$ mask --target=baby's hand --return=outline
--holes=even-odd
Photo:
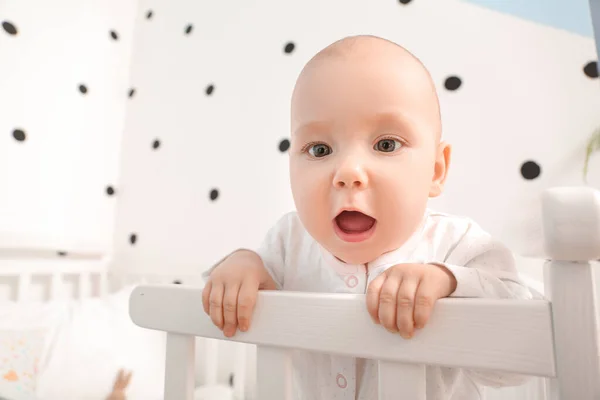
[[[422,329],[428,320],[436,300],[450,295],[456,288],[456,280],[453,274],[444,267],[430,264],[399,264],[388,269],[371,282],[367,290],[367,308],[375,323],[382,324],[389,332],[398,333],[406,339],[410,339],[414,334],[414,329]]]
[[[213,323],[224,332],[225,337],[232,337],[239,327],[241,331],[247,331],[249,327],[256,302],[258,290],[276,290],[276,284],[266,270],[260,257],[252,251],[242,250],[232,254],[213,270],[205,287],[202,294],[203,307],[206,314],[210,316]]]
[[[125,392],[131,380],[132,372],[125,373],[123,369],[119,370],[116,378],[113,384],[113,389],[112,393],[108,396],[106,400],[125,400],[126,398]]]

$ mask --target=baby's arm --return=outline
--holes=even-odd
[[[520,299],[530,299],[537,297],[519,276],[513,254],[505,245],[491,237],[492,236],[475,224],[470,224],[462,235],[455,241],[443,262],[433,262],[447,268],[456,278],[457,285],[455,291],[448,297],[483,298]]]
[[[290,214],[287,214],[282,217],[270,228],[258,249],[256,251],[244,248],[237,249],[221,259],[206,271],[202,273],[203,280],[206,282],[214,270],[233,256],[246,252],[258,256],[264,268],[274,281],[278,290],[283,288],[285,257],[285,251],[289,227]]]
[[[436,263],[446,267],[456,278],[457,288],[449,297],[488,298],[515,299],[532,299],[542,297],[530,288],[519,278],[512,252],[505,246],[475,224],[471,224],[457,242],[442,263]],[[465,374],[471,378],[476,384],[493,387],[516,386],[526,383],[530,378],[529,376],[503,372],[475,370],[464,370]]]
[[[283,217],[270,229],[257,253],[246,249],[239,249],[228,255],[202,274],[205,284],[202,295],[203,308],[206,314],[210,316],[215,326],[222,330],[226,338],[234,335],[238,328],[243,331],[248,331],[256,303],[258,290],[274,290],[283,288],[283,273],[285,250],[286,225],[288,218]]]

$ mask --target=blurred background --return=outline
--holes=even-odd
[[[111,273],[186,276],[198,274],[236,247],[257,247],[269,227],[284,213],[294,209],[288,178],[289,103],[294,82],[304,64],[320,49],[347,35],[372,34],[403,44],[426,64],[436,82],[442,106],[444,137],[455,146],[446,193],[430,205],[437,209],[471,217],[521,255],[535,262],[520,267],[539,279],[542,251],[539,196],[545,188],[563,185],[589,185],[600,189],[600,155],[591,157],[587,182],[582,177],[588,141],[600,124],[600,91],[597,50],[588,0],[312,0],[298,1],[254,0],[217,2],[146,0],[56,0],[51,2],[28,0],[0,0],[0,248],[12,254],[38,254],[48,259],[67,260],[80,254],[106,255]]]

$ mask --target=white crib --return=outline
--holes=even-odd
[[[155,354],[164,354],[164,341],[158,339],[160,332],[150,336],[132,330],[122,323],[121,310],[127,307],[127,297],[121,296],[134,284],[170,284],[179,280],[185,285],[196,285],[202,281],[199,275],[127,274],[110,272],[111,260],[109,255],[83,248],[68,248],[65,256],[57,255],[55,244],[39,238],[24,237],[0,242],[0,318],[7,315],[12,322],[0,321],[0,330],[30,331],[32,323],[38,329],[44,328],[46,342],[41,358],[46,367],[49,360],[57,358],[59,362],[53,362],[49,376],[45,367],[41,393],[36,393],[44,399],[55,399],[56,392],[60,391],[62,400],[81,400],[77,397],[65,397],[72,379],[60,379],[69,375],[69,366],[72,360],[89,360],[89,354],[98,354],[98,350],[88,349],[88,356],[72,356],[67,353],[73,349],[64,345],[73,332],[96,316],[106,317],[101,321],[93,324],[94,329],[107,327],[107,319],[118,325],[113,331],[123,336],[116,345],[111,337],[100,343],[96,349],[106,345],[117,346],[130,340],[137,340],[136,345],[144,350],[144,357],[151,358]],[[235,371],[225,360],[221,360],[221,371],[217,367],[218,355],[215,341],[200,339],[197,343],[198,351],[205,357],[199,358],[196,393],[209,392],[227,397],[232,390],[226,383],[226,375]],[[103,385],[105,375],[115,376],[108,369],[100,367],[95,369],[101,376],[96,375],[87,382],[80,385],[101,389],[95,395],[100,396],[108,394],[109,384]],[[162,365],[162,356],[134,374],[134,381],[140,386],[135,376],[155,376],[155,365]],[[126,357],[129,363],[138,366],[142,363],[133,359],[138,353],[133,349]],[[128,392],[128,398],[148,400],[139,390],[133,393]],[[111,348],[112,353],[98,359],[97,364],[106,365],[106,360],[114,355],[115,350]],[[152,398],[157,400],[162,394],[162,384],[147,386],[158,387]],[[79,345],[72,347],[80,350],[85,347],[85,341],[82,337]],[[64,336],[56,349],[56,337],[59,333]],[[71,311],[68,315],[63,312],[67,307]],[[42,309],[52,315],[40,313]],[[228,347],[237,345],[231,342]],[[66,368],[63,375],[62,367]],[[90,388],[86,393],[93,392]]]
[[[234,341],[257,345],[257,400],[291,399],[291,367],[289,350],[298,349],[379,360],[380,400],[404,399],[425,400],[425,365],[434,365],[464,368],[499,370],[547,378],[547,398],[566,400],[600,399],[600,372],[594,287],[590,261],[600,259],[600,192],[587,188],[564,188],[546,190],[542,199],[545,249],[548,259],[544,273],[546,300],[440,299],[427,326],[410,340],[405,340],[372,323],[367,313],[364,295],[339,295],[284,292],[260,292],[250,332],[236,334]],[[200,288],[159,285],[144,285],[136,288],[130,297],[130,316],[138,326],[167,332],[166,376],[164,393],[166,400],[191,400],[193,395],[194,371],[194,336],[226,340],[203,311]]]

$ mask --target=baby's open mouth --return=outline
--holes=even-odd
[[[375,219],[365,214],[358,211],[343,211],[335,218],[335,222],[337,226],[343,233],[348,234],[357,234],[364,233],[372,229],[376,222]]]

